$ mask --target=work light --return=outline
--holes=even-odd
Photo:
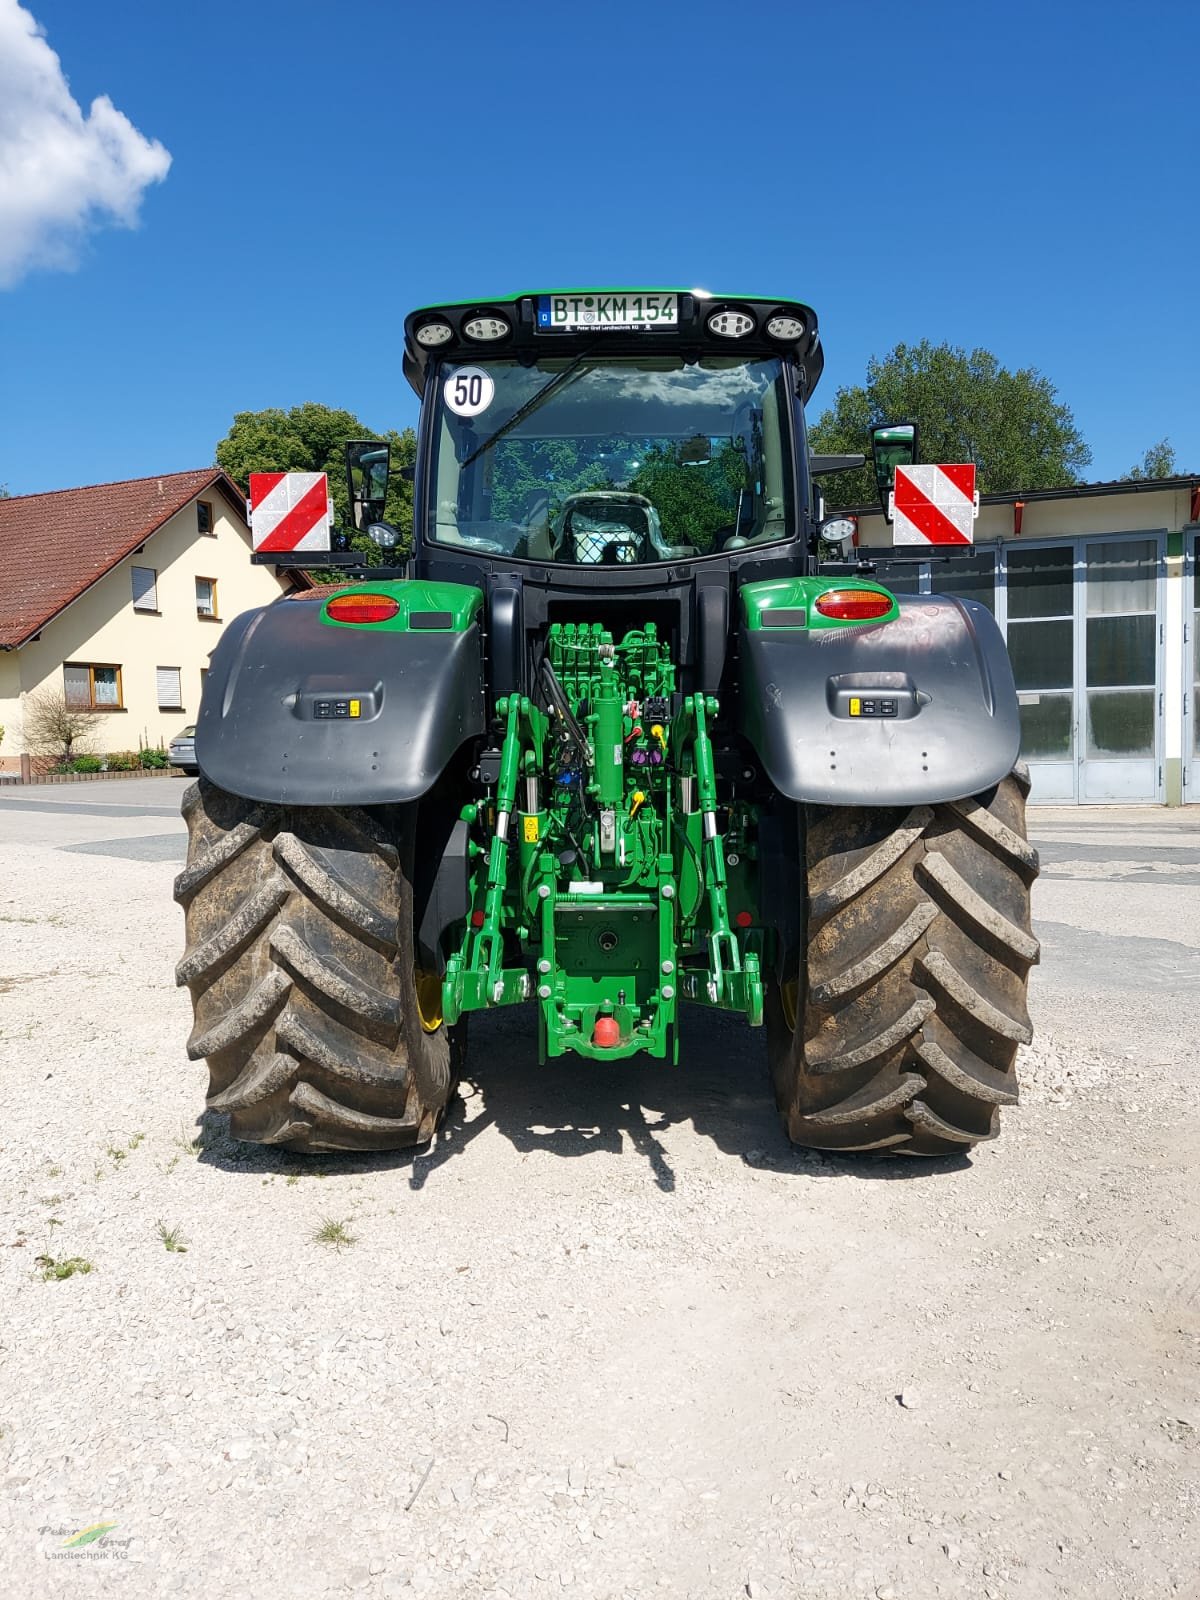
[[[707,328],[713,334],[728,338],[740,338],[752,332],[755,325],[753,317],[749,313],[738,310],[727,309],[713,312],[707,319]]]
[[[785,314],[775,314],[766,322],[766,331],[770,337],[782,341],[794,341],[800,339],[805,331],[804,323],[797,317]]]
[[[492,315],[480,315],[471,318],[464,322],[462,331],[466,338],[480,342],[492,341],[502,338],[510,332],[510,325],[506,319]]]
[[[453,336],[453,331],[450,325],[443,321],[432,321],[424,324],[416,330],[415,335],[416,341],[425,348],[435,348],[451,340]]]

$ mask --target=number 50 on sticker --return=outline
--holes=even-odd
[[[450,373],[443,384],[443,398],[447,409],[457,416],[468,418],[478,416],[490,406],[494,398],[495,389],[494,380],[484,369],[474,366],[464,366]]]

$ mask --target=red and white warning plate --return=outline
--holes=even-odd
[[[976,469],[973,463],[897,467],[892,500],[893,520],[893,544],[898,545],[971,545],[974,541],[974,523],[978,513],[978,497],[975,486]]]
[[[330,549],[333,508],[326,474],[322,472],[271,472],[249,474],[249,514],[254,552],[326,551]]]

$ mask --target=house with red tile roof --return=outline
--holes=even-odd
[[[307,580],[253,564],[243,493],[225,472],[212,467],[134,480],[0,499],[0,726],[0,771],[19,772],[22,754],[34,755],[24,722],[30,695],[57,695],[91,716],[86,749],[98,755],[166,744],[195,721],[208,657],[225,623],[238,613],[267,603]]]

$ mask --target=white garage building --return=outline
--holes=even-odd
[[[1200,803],[1200,478],[1192,476],[1086,485],[1014,495],[984,495],[971,554],[881,559],[877,576],[899,593],[962,594],[989,606],[1006,636],[1021,704],[1023,751],[1034,777],[1034,803]],[[858,543],[869,548],[891,544],[891,533],[881,514],[863,510]]]

